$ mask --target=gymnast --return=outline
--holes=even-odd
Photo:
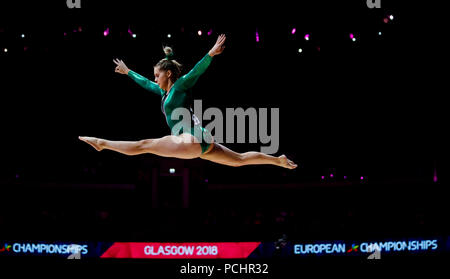
[[[294,169],[298,166],[284,155],[273,156],[260,152],[252,151],[241,153],[236,152],[215,141],[209,130],[200,125],[198,118],[194,115],[189,105],[190,89],[194,86],[198,79],[206,70],[215,56],[221,54],[225,48],[224,43],[227,37],[221,33],[214,46],[209,51],[193,68],[189,73],[181,76],[181,64],[173,59],[173,50],[169,47],[164,47],[166,57],[159,61],[154,67],[155,82],[148,79],[129,69],[122,60],[116,59],[112,61],[117,65],[114,72],[127,75],[143,88],[161,97],[161,109],[165,116],[168,125],[172,132],[171,134],[160,138],[146,139],[135,141],[114,141],[92,137],[79,137],[79,139],[89,144],[98,151],[107,149],[128,155],[135,155],[147,153],[154,154],[159,156],[186,159],[200,158],[224,165],[236,167],[247,165],[256,165],[269,164],[290,169]],[[178,108],[186,108],[191,112],[190,129],[172,129],[180,120],[172,120],[172,111]]]

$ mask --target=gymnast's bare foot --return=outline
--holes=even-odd
[[[282,155],[278,157],[280,161],[280,165],[279,166],[290,169],[294,169],[297,168],[297,164],[290,160],[283,154],[284,155]]]
[[[83,137],[79,136],[79,139],[87,143],[93,147],[98,151],[104,150],[103,149],[102,144],[102,140],[94,137]]]

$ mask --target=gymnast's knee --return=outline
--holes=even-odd
[[[154,141],[154,139],[146,139],[137,141],[136,142],[135,148],[138,150],[147,150],[151,149],[151,146]]]
[[[231,163],[231,166],[235,167],[239,167],[245,165],[245,155],[241,153],[238,153]]]

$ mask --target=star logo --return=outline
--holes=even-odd
[[[359,245],[355,245],[353,244],[351,249],[350,249],[346,252],[349,253],[353,251],[357,252],[359,247]]]
[[[9,253],[11,246],[12,245],[5,244],[4,247],[3,246],[0,250],[0,252],[8,251]]]

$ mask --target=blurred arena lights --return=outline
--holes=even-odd
[[[128,31],[127,31],[130,35],[131,36],[134,38],[136,38],[136,34],[133,32],[132,32],[131,28],[128,28]]]
[[[436,168],[434,168],[433,175],[433,181],[435,184],[438,180],[438,178]]]
[[[209,28],[205,30],[199,29],[193,32],[195,36],[195,32],[200,36],[204,35],[203,31],[209,36],[213,34],[213,28]],[[64,32],[64,37],[68,37],[68,33],[77,33],[82,32],[84,27],[80,26],[76,26],[71,28],[72,32]],[[382,18],[386,23],[394,19],[394,15],[390,13],[386,13]],[[288,27],[289,31],[289,35],[293,35],[297,34],[297,30],[296,26]],[[16,35],[16,38],[22,39],[30,37],[25,32],[21,32]],[[258,30],[256,27],[255,35],[255,39],[257,43],[261,43],[261,38]],[[104,26],[103,36],[106,37],[110,35],[110,27]],[[127,34],[128,32],[132,38],[137,38],[137,33],[132,32],[130,25],[128,26]],[[350,39],[355,42],[359,39],[356,33],[349,33]],[[307,41],[311,41],[311,33],[303,33],[303,39]],[[377,30],[373,33],[378,37],[384,36],[384,30]],[[298,47],[294,50],[299,54],[303,54],[306,50],[302,47]],[[166,33],[164,36],[168,38],[173,38],[174,34],[172,33]],[[315,46],[316,50],[320,53],[320,46]],[[184,27],[180,27],[180,32],[185,32]],[[0,51],[7,52],[1,47]],[[2,32],[5,32],[4,28]]]

